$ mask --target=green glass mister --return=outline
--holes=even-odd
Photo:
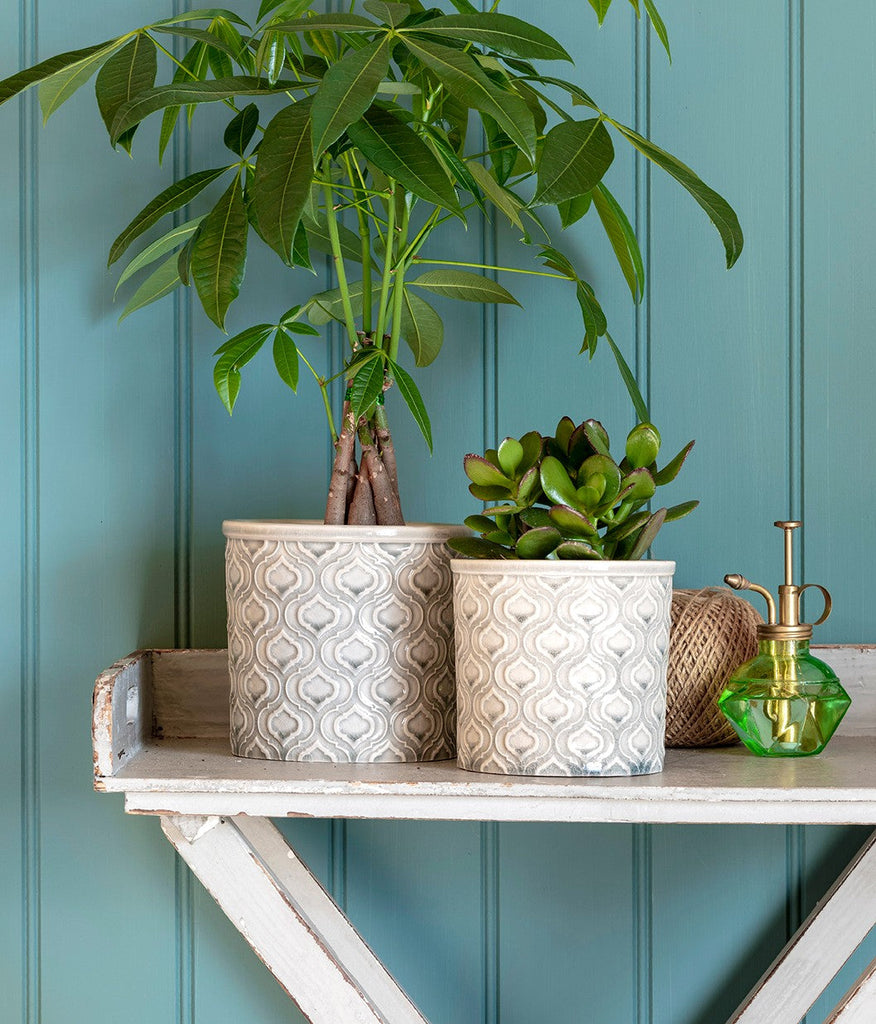
[[[774,524],[785,531],[785,583],[779,587],[778,615],[775,600],[769,591],[737,574],[726,575],[723,581],[733,589],[755,591],[767,600],[768,622],[757,627],[758,653],[730,676],[717,703],[748,749],[761,756],[776,757],[797,757],[818,754],[824,749],[851,703],[851,699],[830,667],[809,652],[813,626],[826,620],[831,610],[831,599],[827,589],[817,584],[794,585],[793,580],[793,531],[803,524],[795,521],[779,521]],[[800,622],[800,603],[802,592],[811,587],[820,590],[826,603],[821,617],[813,624]]]

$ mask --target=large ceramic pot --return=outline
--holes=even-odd
[[[231,680],[231,745],[236,755],[282,760],[346,762],[415,761],[448,758],[454,756],[455,701],[449,537],[467,532],[462,528],[429,524],[394,527],[327,526],[308,522],[225,521],[229,664]]]
[[[663,767],[667,661],[674,562],[661,561],[550,561],[453,559],[458,719],[458,766],[475,772],[550,776],[633,775],[659,772]]]

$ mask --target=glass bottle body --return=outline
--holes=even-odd
[[[741,666],[731,675],[718,701],[719,706],[748,749],[762,756],[786,757],[807,756],[821,753],[852,701],[831,668],[811,654],[809,640],[773,640],[761,639],[757,656]]]

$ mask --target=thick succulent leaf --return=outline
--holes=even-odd
[[[520,217],[520,212],[523,208],[523,204],[511,193],[497,182],[495,178],[485,166],[476,160],[471,160],[466,162],[472,176],[486,198],[503,213],[514,226],[523,231],[523,223]]]
[[[482,303],[503,303],[521,305],[502,285],[494,280],[471,272],[452,269],[437,269],[425,273],[407,283],[433,292],[447,298]]]
[[[698,500],[691,500],[671,507],[666,510],[665,522],[671,522],[676,521],[686,516],[696,509],[700,503]]]
[[[625,448],[626,458],[630,466],[635,469],[649,466],[655,461],[660,449],[661,441],[659,431],[649,422],[639,422],[630,432],[627,438]]]
[[[696,442],[692,440],[668,463],[664,467],[653,474],[655,482],[659,487],[669,483],[675,479],[687,457]]]
[[[640,421],[648,421],[650,418],[647,406],[639,388],[634,374],[610,334],[606,332],[605,337],[617,364],[621,376],[638,417]]]
[[[547,509],[538,507],[525,509],[520,514],[520,518],[525,524],[533,529],[546,526],[551,528],[552,522]]]
[[[592,419],[588,419],[581,425],[589,443],[597,453],[610,458],[610,443],[608,434],[603,425],[599,421]]]
[[[540,434],[536,431],[529,431],[519,439],[524,453],[521,462],[520,471],[527,471],[536,465],[542,453],[544,440]]]
[[[510,559],[516,556],[508,549],[480,538],[468,537],[456,537],[449,539],[448,544],[454,551],[468,558],[493,559]]]
[[[414,354],[416,366],[427,366],[437,357],[443,345],[444,328],[442,319],[435,309],[427,302],[415,294],[409,292],[405,284],[401,313],[401,322],[400,326],[401,336]]]
[[[518,485],[517,496],[518,505],[525,507],[531,505],[542,497],[542,492],[540,482],[539,470],[537,466],[532,466],[522,474]]]
[[[351,140],[370,162],[389,177],[397,180],[404,188],[428,202],[453,212],[464,220],[464,216],[452,183],[435,155],[416,133],[388,110],[375,105],[358,121],[347,128]]]
[[[204,217],[199,217],[175,227],[141,251],[127,266],[120,276],[115,289],[116,294],[123,283],[139,270],[155,261],[186,242],[197,229]]]
[[[396,2],[389,0],[365,0],[363,7],[368,12],[387,24],[394,27],[402,23],[411,13],[411,8],[408,4]]]
[[[600,499],[603,504],[610,505],[614,503],[621,490],[622,484],[622,477],[621,470],[611,457],[601,454],[596,454],[587,458],[582,464],[579,473],[579,480],[586,480],[595,475],[601,476],[605,482],[604,488]]]
[[[238,177],[235,178],[214,208],[203,221],[192,249],[191,274],[203,307],[208,316],[220,329],[224,329],[225,316],[230,303],[237,297],[245,272],[248,223]]]
[[[613,143],[601,119],[592,118],[584,121],[564,121],[556,125],[546,136],[539,163],[537,187],[533,205],[553,205],[591,192],[599,182],[613,161],[614,155]]]
[[[508,495],[509,491],[513,490],[514,484],[503,472],[484,457],[476,454],[469,454],[464,457],[464,469],[466,474],[473,483],[480,486],[489,487],[504,488],[504,496]]]
[[[292,252],[296,231],[309,196],[313,173],[311,140],[310,104],[305,100],[285,107],[278,112],[267,126],[259,148],[255,177],[251,192],[251,206],[261,236],[286,264],[292,264]]]
[[[604,183],[600,182],[591,194],[593,203],[617,259],[634,301],[639,301],[644,293],[645,278],[643,261],[634,232],[624,212]]]
[[[371,105],[380,82],[386,77],[392,38],[387,34],[357,50],[352,50],[328,69],[312,101],[312,142],[314,158],[318,160],[324,150],[339,138],[348,127],[359,119]]]
[[[259,118],[259,110],[256,104],[250,103],[235,115],[226,127],[223,138],[226,147],[239,156],[243,156],[258,126]]]
[[[541,462],[540,473],[541,486],[548,499],[555,504],[564,504],[574,506],[576,497],[575,489],[565,468],[555,456],[548,456]]]
[[[430,40],[416,39],[406,34],[404,41],[409,50],[442,81],[450,93],[466,105],[492,116],[519,148],[534,162],[536,157],[536,135],[533,117],[527,105],[516,93],[506,92],[494,85],[475,61],[468,53],[437,44]]]
[[[194,173],[164,190],[142,209],[116,239],[111,247],[108,259],[108,265],[112,265],[126,251],[130,244],[164,216],[186,205],[206,187],[229,169],[227,166]]]
[[[651,516],[638,535],[628,557],[631,561],[640,559],[646,554],[666,519],[667,510],[663,507]]]
[[[292,338],[286,330],[278,328],[276,332],[273,344],[273,355],[274,363],[281,380],[289,386],[293,392],[297,391],[299,375],[299,363],[297,346]]]
[[[591,518],[584,513],[566,504],[556,504],[549,511],[550,518],[557,528],[564,536],[579,537],[592,537],[597,535],[597,527]]]
[[[573,420],[568,416],[563,416],[558,422],[554,434],[554,438],[558,446],[564,453],[568,453],[572,437],[576,428]]]
[[[358,366],[350,388],[350,399],[353,417],[355,421],[372,407],[383,391],[384,379],[384,363],[376,351],[373,356],[362,361]]]
[[[95,84],[96,97],[101,116],[109,132],[118,109],[141,92],[154,86],[157,70],[156,46],[148,35],[142,33],[108,58],[99,71]],[[126,148],[130,153],[130,137],[126,137]]]
[[[398,390],[415,420],[426,442],[431,453],[433,449],[432,433],[430,421],[421,395],[413,379],[398,363],[390,362],[390,369]]]
[[[605,534],[603,538],[604,542],[616,543],[630,536],[646,523],[650,517],[649,511],[643,511],[632,515],[621,523],[616,526],[611,527]]]
[[[314,83],[309,80],[299,81],[283,80],[274,88],[269,87],[263,79],[243,75],[222,79],[173,83],[147,90],[119,109],[113,123],[110,134],[113,141],[154,111],[168,107],[221,101],[239,95],[265,96],[283,93],[288,90],[298,90]]]
[[[637,468],[630,472],[624,479],[620,497],[627,501],[645,501],[651,498],[655,492],[656,486],[652,474],[645,468]]]
[[[64,71],[87,62],[96,57],[102,59],[123,43],[121,39],[114,39],[92,46],[56,55],[0,81],[0,106],[30,86],[43,82]],[[92,70],[98,69],[96,62]]]
[[[495,523],[489,518],[483,515],[469,515],[464,521],[464,525],[470,529],[477,532],[482,533],[492,532],[495,528]]]
[[[724,244],[727,268],[732,267],[738,259],[744,244],[743,233],[736,214],[725,199],[703,182],[692,169],[633,130],[612,120],[615,126],[634,147],[678,181],[705,211],[717,229]]]
[[[556,554],[558,558],[565,560],[602,560],[604,557],[597,548],[583,540],[576,540],[572,541],[565,541],[556,548]]]
[[[477,13],[440,16],[409,29],[420,34],[434,34],[465,43],[472,42],[489,47],[499,53],[526,59],[561,60],[573,61],[571,57],[558,41],[543,31],[516,17],[497,13]]]
[[[137,289],[128,302],[119,318],[120,322],[135,311],[158,300],[171,292],[181,284],[181,280],[177,267],[177,258],[174,254],[157,268]]]
[[[494,501],[504,499],[508,497],[509,490],[508,486],[490,486],[472,483],[469,487],[469,492],[477,499],[483,501]]]
[[[529,530],[518,538],[515,549],[519,558],[524,559],[543,559],[553,552],[562,541],[562,537],[556,529],[546,526]]]
[[[523,447],[517,439],[511,437],[507,437],[500,443],[497,454],[501,470],[510,478],[515,478],[515,474],[523,459],[524,452]]]

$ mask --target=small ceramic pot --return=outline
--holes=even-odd
[[[449,758],[454,754],[455,706],[449,537],[467,533],[464,528],[427,524],[398,527],[327,526],[308,522],[225,521],[229,664],[231,679],[231,744],[235,755],[279,760],[344,762],[415,761]]]
[[[562,776],[605,776],[649,774],[663,770],[667,657],[674,562],[657,561],[553,561],[453,559],[458,719],[458,766],[471,771],[521,775]]]

